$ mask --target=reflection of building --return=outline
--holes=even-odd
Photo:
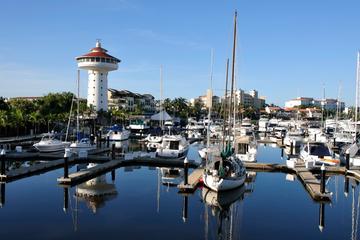
[[[150,94],[140,94],[136,93],[126,90],[118,90],[110,88],[108,90],[108,96],[109,108],[122,109],[130,111],[134,111],[137,106],[146,112],[152,113],[155,112],[155,98]]]
[[[107,183],[105,175],[101,176],[97,177],[77,186],[76,189],[76,196],[79,200],[83,200],[87,203],[88,207],[92,209],[93,213],[96,213],[98,208],[103,207],[106,201],[116,198],[117,192],[115,185]],[[92,167],[97,164],[89,164],[88,168]]]

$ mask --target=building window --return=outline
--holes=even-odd
[[[103,74],[104,73],[101,73],[101,77]]]
[[[96,62],[100,62],[100,58],[98,57],[96,57]]]

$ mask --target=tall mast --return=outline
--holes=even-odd
[[[163,110],[163,67],[164,66],[160,65],[160,125],[162,130],[163,126],[163,112],[162,114]]]
[[[236,38],[237,20],[237,11],[235,11],[234,20],[234,30],[233,43],[232,60],[232,77],[231,90],[230,101],[230,105],[229,116],[233,115],[231,113],[233,107],[232,103],[233,105],[234,85],[234,77],[235,67],[236,49]]]
[[[357,59],[356,76],[356,94],[355,111],[355,138],[356,140],[357,128],[358,115],[359,103],[359,84],[360,78],[359,80],[360,74],[360,51],[358,51],[357,55]]]
[[[78,69],[77,84],[77,141],[81,140],[79,138],[79,117],[80,113],[79,112],[80,106],[79,102],[80,96],[80,69]]]
[[[226,118],[227,102],[227,94],[228,88],[227,90],[228,84],[228,79],[229,59],[228,57],[226,64],[226,81],[224,97],[223,110],[223,115],[224,113],[223,120],[224,121],[223,124],[223,141],[222,146],[225,147],[225,136],[226,122]]]
[[[213,95],[212,91],[213,79],[213,72],[214,56],[214,52],[212,47],[211,52],[211,61],[210,78],[210,94],[209,92],[208,97],[211,99],[208,99],[209,103],[208,101],[209,106],[208,117],[207,134],[207,149],[209,149],[210,143],[210,122],[211,118],[212,102]]]

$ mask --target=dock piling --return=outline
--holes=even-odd
[[[115,158],[115,143],[112,144],[111,157],[113,161]]]
[[[116,174],[115,169],[111,171],[111,177],[113,183],[115,180]]]
[[[68,165],[69,158],[71,155],[70,149],[68,148],[65,149],[64,160],[64,176],[62,177],[67,178],[68,178],[69,174],[68,169],[69,166]]]
[[[100,130],[98,140],[99,142],[99,146],[101,149],[102,145],[102,134]]]
[[[110,146],[110,137],[108,135],[106,138],[107,146],[108,149]]]
[[[184,160],[184,184],[187,185],[188,183],[188,172],[189,162],[187,158],[187,156]]]
[[[293,141],[291,141],[290,148],[290,155],[293,155],[293,150],[294,146]]]
[[[323,195],[325,192],[325,174],[326,168],[325,170],[325,166],[324,163],[321,167],[321,178],[320,187],[320,191]]]
[[[5,204],[5,185],[6,185],[5,183],[1,183],[1,187],[0,185],[1,189],[0,203],[0,207],[3,207]]]
[[[346,165],[345,163],[346,170],[349,170],[350,168],[350,156],[349,149],[346,150],[346,155],[345,159],[346,161]]]
[[[1,175],[5,175],[5,157],[6,153],[4,149],[2,149],[0,153],[0,158],[1,162],[0,173]]]
[[[317,134],[314,134],[314,140],[316,143],[317,139]]]

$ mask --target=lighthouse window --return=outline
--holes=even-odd
[[[101,58],[101,62],[105,62],[105,59],[103,58]]]
[[[96,59],[96,62],[100,62],[100,58],[98,56]]]
[[[101,77],[103,74],[104,73],[101,73]]]
[[[94,62],[95,60],[95,58],[91,58],[91,62]]]
[[[106,61],[107,62],[109,63],[110,61],[111,60],[107,58]]]

